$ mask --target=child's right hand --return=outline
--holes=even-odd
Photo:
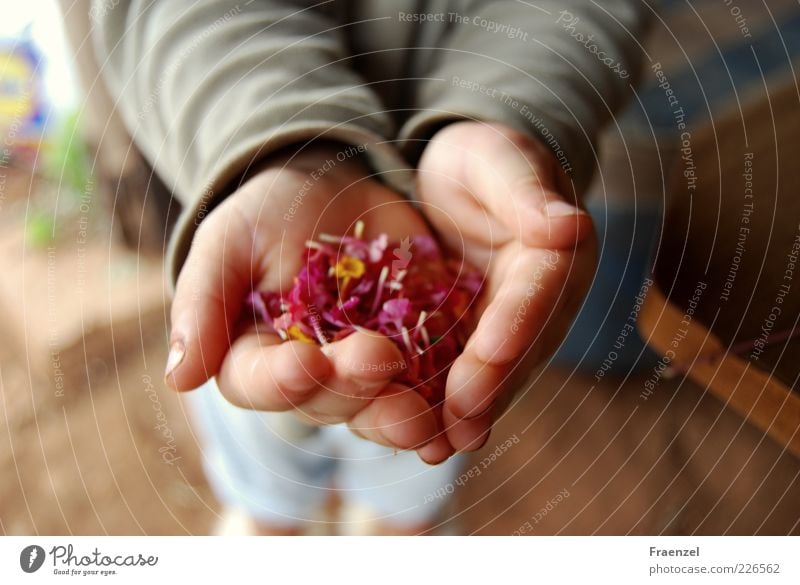
[[[337,147],[319,146],[290,160],[274,159],[209,214],[200,225],[178,280],[172,307],[172,325],[166,382],[176,390],[193,390],[215,374],[222,394],[232,403],[245,408],[269,411],[295,410],[301,417],[320,425],[347,422],[356,433],[375,442],[400,449],[417,449],[421,458],[433,464],[444,460],[453,452],[427,402],[414,391],[391,382],[398,369],[376,365],[402,363],[402,355],[390,340],[375,332],[357,332],[324,348],[299,341],[282,342],[276,334],[259,331],[252,314],[242,313],[243,300],[250,290],[288,290],[301,267],[306,241],[323,233],[350,234],[357,219],[365,222],[367,239],[386,232],[391,242],[428,231],[426,224],[413,206],[373,178],[356,159],[337,161]],[[327,161],[335,162],[326,172]]]

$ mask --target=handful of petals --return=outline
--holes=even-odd
[[[445,259],[436,241],[430,236],[416,235],[391,246],[385,233],[371,240],[363,239],[363,222],[357,222],[353,236],[320,235],[319,241],[307,241],[304,265],[287,294],[254,291],[247,297],[247,304],[264,323],[284,340],[292,339],[324,345],[344,338],[360,328],[376,331],[388,337],[402,352],[404,364],[395,381],[416,389],[433,407],[443,401],[447,371],[463,349],[472,327],[472,307],[481,289],[482,276],[461,262]]]

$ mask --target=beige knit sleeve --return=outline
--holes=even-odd
[[[444,19],[448,26],[442,36],[417,51],[418,75],[426,80],[419,83],[416,94],[415,113],[401,129],[400,136],[410,152],[420,153],[413,145],[423,144],[441,126],[458,118],[503,123],[539,138],[550,148],[564,169],[568,171],[579,193],[587,186],[595,166],[594,142],[600,128],[632,93],[642,51],[638,45],[649,11],[641,0],[539,0],[530,2],[512,1],[486,1],[450,2]]]
[[[173,284],[187,254],[196,226],[253,163],[282,147],[318,138],[362,146],[376,171],[393,170],[406,166],[394,148],[384,142],[394,131],[376,96],[349,67],[339,24],[302,1],[189,0],[119,1],[97,0],[93,5],[94,39],[104,77],[135,140],[184,207],[169,248],[168,262]],[[389,179],[403,174],[387,173]]]

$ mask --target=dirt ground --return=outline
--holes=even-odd
[[[800,464],[697,388],[666,382],[646,404],[634,393],[635,379],[620,390],[614,383],[592,389],[588,379],[548,369],[502,420],[485,448],[465,464],[481,470],[455,490],[457,505],[450,518],[455,531],[467,534],[575,534],[800,533]],[[161,378],[165,348],[163,336],[151,335],[144,340],[145,351],[134,358],[94,365],[80,394],[56,403],[38,400],[22,356],[4,353],[0,361],[2,410],[0,427],[0,531],[6,534],[208,534],[220,510],[201,471],[201,454],[180,397],[164,388]],[[480,464],[507,440],[516,436],[519,442],[486,465]],[[156,426],[165,420],[175,439],[169,446]],[[165,462],[166,451],[177,460]]]
[[[162,384],[168,319],[162,267],[107,243],[81,248],[80,216],[62,229],[62,239],[47,248],[30,248],[12,215],[15,205],[24,212],[24,199],[6,201],[8,213],[0,217],[0,332],[0,533],[9,535],[50,534],[208,535],[220,510],[202,472],[202,452],[182,399]],[[485,447],[464,462],[465,479],[452,488],[454,503],[445,523],[452,533],[473,534],[800,534],[800,462],[701,389],[680,379],[661,381],[650,398],[642,399],[643,378],[595,379],[546,365],[498,423]],[[108,228],[96,219],[100,233]]]

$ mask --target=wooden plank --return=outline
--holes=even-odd
[[[678,370],[685,371],[692,380],[718,397],[727,405],[786,448],[796,456],[800,457],[800,396],[773,376],[746,360],[727,351],[718,338],[695,319],[686,326],[683,310],[671,304],[655,284],[649,291],[642,308],[638,324],[641,335],[646,339],[649,345],[662,355],[669,356],[670,365]]]

